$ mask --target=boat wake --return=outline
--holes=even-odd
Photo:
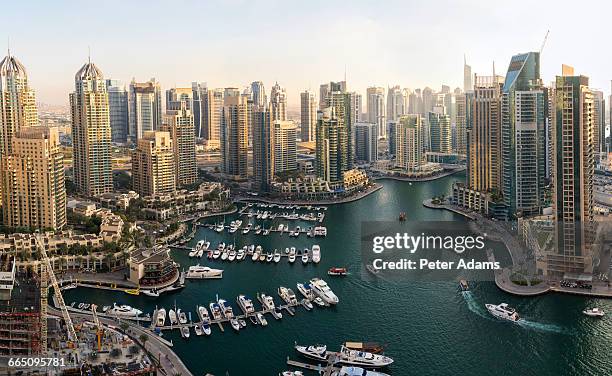
[[[523,318],[516,323],[523,328],[532,330],[562,334],[572,334],[570,330],[555,324],[549,324],[531,321]],[[478,303],[470,291],[462,291],[462,295],[470,311],[484,318],[494,321],[499,321],[490,315],[484,306],[484,305]]]
[[[484,307],[483,305],[478,304],[471,291],[461,291],[462,295],[467,304],[468,307],[470,311],[484,318],[488,319],[492,319],[492,318],[488,313]]]
[[[517,324],[524,328],[529,329],[545,332],[549,332],[561,334],[571,334],[571,331],[558,325],[536,322],[524,319],[520,319]]]

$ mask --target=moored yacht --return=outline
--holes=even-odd
[[[602,310],[598,308],[591,308],[593,309],[588,309],[583,311],[583,314],[593,317],[603,317],[605,314],[606,313]]]
[[[157,310],[156,324],[158,327],[162,327],[165,325],[166,315],[166,310],[163,308],[161,308]]]
[[[169,316],[170,322],[173,326],[174,325],[178,324],[178,318],[176,312],[172,309],[169,310]]]
[[[142,314],[142,311],[132,307],[128,305],[117,305],[113,303],[113,307],[107,310],[105,313],[111,315],[126,317],[136,317]]]
[[[312,250],[312,261],[315,263],[319,263],[321,258],[320,246],[318,245],[313,245]]]
[[[252,300],[247,297],[247,296],[243,295],[239,295],[237,298],[237,302],[239,306],[245,314],[246,315],[252,314],[255,311]]]
[[[295,247],[291,247],[291,248],[288,255],[288,259],[289,263],[294,263],[296,259],[296,251]]]
[[[185,313],[185,312],[180,309],[177,310],[178,319],[180,324],[186,324],[187,322],[187,317]]]
[[[187,272],[186,277],[192,279],[211,279],[222,278],[223,270],[210,268],[211,267],[202,266],[198,264],[194,266],[190,266]]]
[[[309,254],[308,249],[304,249],[304,251],[301,257],[302,262],[303,264],[307,264],[309,260]]]
[[[234,317],[233,309],[229,303],[226,300],[222,299],[218,299],[218,303],[225,318],[229,319],[233,319]]]
[[[302,346],[295,344],[295,350],[303,356],[307,358],[319,361],[327,361],[327,347],[324,345],[318,345]]]
[[[210,318],[207,310],[206,307],[202,306],[198,306],[198,314],[200,318],[200,320],[204,323],[206,323],[210,321]]]
[[[506,303],[502,303],[498,305],[490,304],[485,305],[488,311],[494,316],[498,318],[514,322],[517,322],[520,318],[518,314],[515,309],[511,307]]]
[[[389,357],[382,355],[363,351],[353,350],[346,347],[342,345],[337,361],[339,363],[369,368],[377,368],[384,367],[388,366],[393,363],[393,359]]]
[[[283,286],[278,287],[278,293],[281,298],[288,304],[292,305],[296,305],[298,303],[294,292],[290,289]]]
[[[220,305],[217,303],[212,302],[212,303],[209,304],[209,308],[212,316],[214,320],[219,320],[223,318],[223,316]]]
[[[274,301],[272,297],[262,293],[262,294],[258,295],[258,299],[259,299],[264,309],[269,310],[270,310],[270,312],[273,316],[277,320],[282,318],[282,313],[278,310],[276,309]]]
[[[277,263],[280,261],[281,257],[281,253],[277,250],[275,250],[273,260],[276,264]]]
[[[334,376],[390,376],[390,375],[376,371],[369,370],[359,367],[347,366],[343,366],[337,371],[333,371],[331,375]]]
[[[267,321],[262,313],[257,313],[256,316],[257,320],[261,326],[267,326]]]
[[[307,284],[297,283],[297,288],[300,293],[306,298],[308,299],[312,299],[313,297],[312,288],[311,290],[310,284],[306,283]]]
[[[330,288],[325,281],[319,278],[314,278],[310,280],[311,287],[313,292],[325,302],[329,304],[337,304],[339,301],[338,297],[334,293]]]

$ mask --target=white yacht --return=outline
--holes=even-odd
[[[316,236],[320,236],[325,237],[327,234],[327,228],[323,226],[316,226],[314,229],[314,235]]]
[[[387,374],[375,371],[367,370],[363,368],[350,366],[351,367],[343,366],[340,370],[332,372],[331,376],[391,376]]]
[[[200,318],[200,320],[204,323],[208,323],[210,320],[210,318],[207,310],[206,307],[202,306],[198,306],[198,314]]]
[[[173,326],[174,325],[178,324],[178,318],[176,312],[172,309],[169,310],[169,316],[170,322]]]
[[[163,308],[161,308],[157,310],[156,324],[158,327],[162,327],[165,325],[166,315],[166,310]]]
[[[277,263],[280,261],[281,257],[281,253],[277,250],[275,250],[273,260],[276,264]]]
[[[252,257],[252,261],[258,261],[259,258],[261,253],[261,248],[262,247],[258,246],[257,247],[253,253]]]
[[[233,308],[231,306],[226,300],[222,299],[218,299],[218,303],[225,318],[230,319],[230,320],[234,318]]]
[[[306,284],[298,283],[297,286],[298,291],[306,298],[308,299],[312,299],[313,297],[312,288],[311,290],[310,284]]]
[[[244,246],[244,247],[237,251],[236,258],[236,260],[241,261],[245,258],[246,252],[246,246]]]
[[[369,368],[377,368],[384,367],[388,366],[393,363],[393,359],[389,357],[383,355],[375,354],[368,352],[350,349],[342,345],[340,352],[340,354],[337,359],[338,363]]]
[[[228,259],[229,253],[228,255],[228,250],[224,250],[221,255],[221,260],[225,261],[226,260]]]
[[[219,249],[215,249],[213,252],[212,256],[215,260],[219,258],[221,255],[221,251]]]
[[[186,274],[186,278],[193,279],[215,279],[222,278],[223,270],[219,269],[215,269],[205,266],[198,265],[190,266]]]
[[[309,256],[308,249],[304,249],[304,251],[301,257],[302,262],[303,264],[307,264],[309,260]]]
[[[319,361],[327,361],[327,347],[324,345],[320,345],[302,346],[295,344],[295,350],[302,355],[307,358]]]
[[[518,314],[515,309],[511,307],[506,303],[502,303],[498,305],[490,304],[485,305],[488,311],[494,316],[498,318],[514,322],[517,322],[520,318]]]
[[[218,233],[222,233],[225,228],[224,224],[220,223],[222,224],[219,224],[215,226],[215,231]]]
[[[186,324],[187,322],[187,317],[185,313],[180,309],[178,309],[177,312],[178,319],[180,324]]]
[[[236,258],[237,252],[233,249],[228,252],[228,261],[234,261]]]
[[[277,320],[282,318],[282,313],[278,310],[276,309],[274,301],[272,297],[262,293],[262,294],[258,296],[259,299],[264,309],[270,310],[270,312],[273,316]]]
[[[220,305],[217,303],[210,303],[209,306],[210,311],[212,316],[214,320],[219,320],[223,318],[223,316]]]
[[[242,234],[248,234],[250,232],[252,225],[250,222],[242,231]]]
[[[132,307],[128,305],[119,305],[113,304],[113,307],[107,310],[105,313],[110,315],[126,317],[136,317],[142,314],[142,311]]]
[[[288,259],[289,263],[294,263],[296,259],[296,251],[295,247],[291,247],[291,248],[288,255]]]
[[[318,245],[313,245],[312,250],[312,261],[315,263],[319,263],[321,258],[320,246]]]
[[[247,297],[247,296],[243,295],[239,295],[237,298],[237,302],[239,306],[245,314],[246,315],[252,314],[255,310],[252,300]]]
[[[319,278],[314,278],[310,280],[311,287],[313,292],[325,302],[329,304],[337,304],[339,301],[338,297],[332,291],[325,281]]]
[[[208,323],[204,323],[202,324],[202,328],[203,330],[205,335],[209,336],[211,333],[211,329],[209,324]]]
[[[196,257],[196,256],[198,252],[199,251],[195,248],[192,248],[188,255],[191,258]]]
[[[195,325],[194,326],[195,334],[198,336],[200,336],[204,334],[201,326],[197,324]]]
[[[278,293],[281,298],[288,304],[292,305],[296,305],[298,303],[294,292],[290,289],[283,286],[278,287]]]
[[[606,313],[602,310],[598,308],[591,308],[593,309],[588,309],[583,311],[583,314],[593,317],[603,317],[605,314]]]
[[[260,325],[265,326],[267,326],[267,321],[262,313],[257,313],[256,316],[258,321]]]
[[[230,324],[235,331],[239,331],[240,329],[240,324],[238,320],[234,318],[232,319],[230,319]]]

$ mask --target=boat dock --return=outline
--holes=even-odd
[[[291,360],[288,356],[287,359],[287,365],[294,367],[299,368],[315,371],[324,376],[331,376],[333,371],[338,371],[341,369],[335,366],[336,363],[337,353],[332,353],[327,359],[327,363],[324,365],[318,364],[320,365],[315,365],[298,361]]]

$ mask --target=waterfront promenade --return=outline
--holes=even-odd
[[[416,177],[396,175],[384,175],[376,176],[372,177],[372,180],[393,180],[409,182],[427,182],[432,181],[446,177],[465,170],[466,169],[463,165],[462,167],[445,170],[445,171],[438,174],[428,176],[420,177]]]

